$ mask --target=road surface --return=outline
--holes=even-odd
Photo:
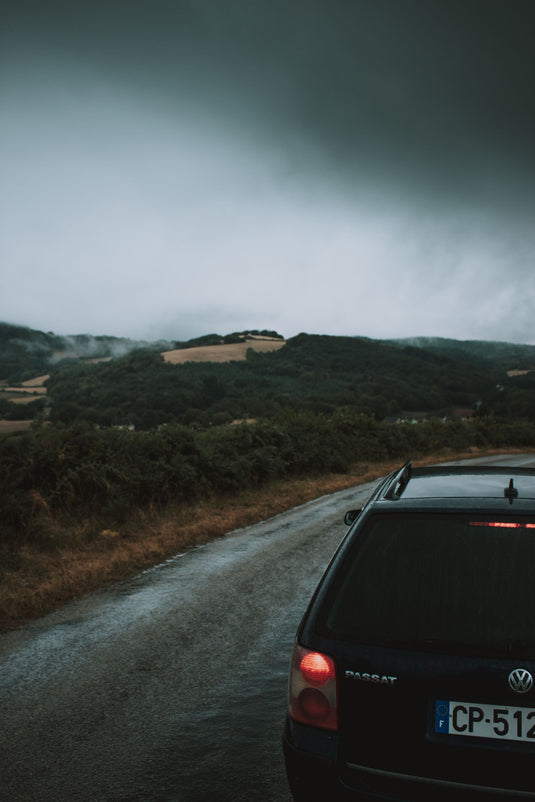
[[[0,636],[0,799],[4,802],[217,802],[289,802],[281,750],[288,666],[294,634],[307,602],[329,558],[346,531],[342,518],[346,510],[363,504],[375,482],[319,499],[176,557],[132,579],[80,600],[18,631]],[[534,464],[533,456],[508,458],[509,464]]]

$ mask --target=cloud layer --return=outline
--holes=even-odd
[[[0,90],[4,121],[0,135],[1,227],[0,319],[58,332],[186,339],[212,331],[270,328],[290,337],[300,331],[385,337],[423,335],[535,342],[533,322],[535,226],[533,55],[534,6],[531,2],[410,0],[303,2],[216,0],[63,4],[7,1]]]

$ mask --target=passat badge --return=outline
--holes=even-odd
[[[345,678],[348,679],[385,685],[394,685],[397,680],[397,676],[384,675],[378,674],[362,673],[358,671],[346,670],[344,674]]]

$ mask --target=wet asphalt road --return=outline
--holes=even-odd
[[[239,801],[287,802],[290,798],[286,785],[281,747],[288,665],[295,631],[304,608],[330,556],[345,533],[343,515],[346,509],[362,504],[372,485],[320,499],[180,556],[110,590],[87,597],[19,631],[0,636],[0,799],[4,802],[88,802]]]
[[[178,557],[110,590],[87,597],[19,631],[0,636],[0,801],[5,802],[172,802],[240,802],[289,802],[281,749],[288,665],[295,631],[304,608],[330,556],[345,533],[343,514],[349,508],[361,505],[376,483],[322,498]],[[508,464],[533,464],[533,457],[513,457]]]

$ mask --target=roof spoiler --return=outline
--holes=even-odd
[[[411,477],[412,465],[412,461],[408,461],[398,472],[394,477],[389,486],[384,496],[385,499],[395,500],[401,496]]]

